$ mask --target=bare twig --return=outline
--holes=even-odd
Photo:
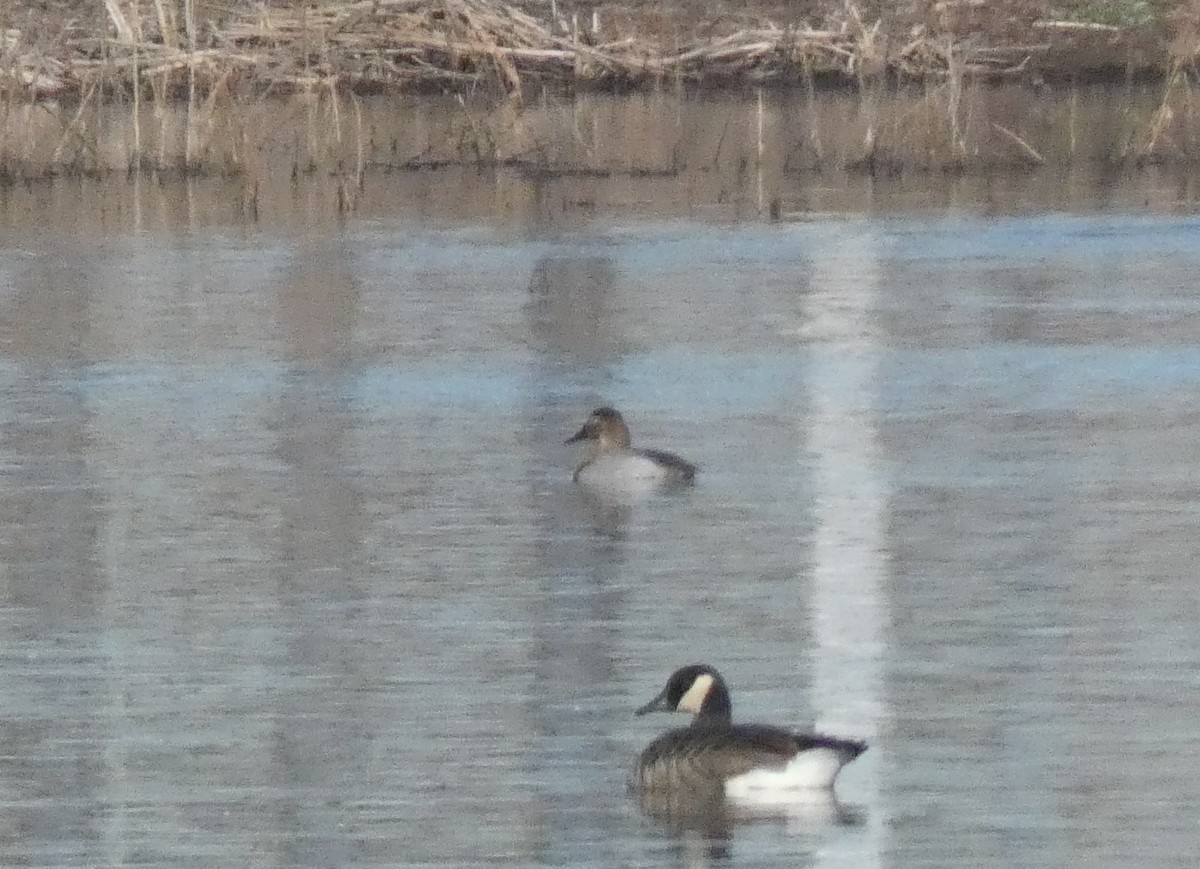
[[[1044,29],[1107,32],[1120,32],[1124,29],[1119,26],[1093,22],[1084,22],[1064,20],[1057,20],[1053,21],[1037,21],[1032,24],[1033,28]]]
[[[1019,147],[1022,152],[1033,162],[1039,165],[1044,165],[1046,161],[1042,155],[1035,149],[1023,138],[1011,130],[997,123],[991,123],[993,129],[1000,133]]]

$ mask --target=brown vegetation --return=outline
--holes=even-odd
[[[1027,170],[1049,163],[1047,150],[1122,165],[1200,162],[1200,122],[1196,86],[1200,41],[1200,0],[1170,6],[1146,0],[1077,0],[1054,6],[1029,0],[925,0],[902,7],[843,4],[825,11],[810,0],[725,9],[725,0],[677,0],[697,7],[627,0],[624,5],[565,5],[573,0],[387,0],[220,6],[200,0],[45,0],[0,10],[0,181],[110,172],[223,175],[242,179],[244,208],[253,213],[270,160],[290,166],[291,176],[334,178],[338,211],[354,211],[366,173],[448,165],[506,166],[543,173],[611,173],[588,153],[559,148],[546,116],[523,107],[537,82],[580,88],[623,88],[654,83],[796,84],[805,109],[781,158],[783,168],[890,174],[916,171]],[[1158,90],[1151,107],[1125,108],[1121,129],[1099,154],[1078,148],[1073,102],[1049,125],[1045,113],[987,96],[991,82],[1040,86],[1049,79],[1067,80],[1070,93],[1098,74],[1129,83],[1154,76]],[[453,97],[453,116],[438,135],[415,152],[398,155],[358,100],[361,94],[428,88]],[[849,84],[853,111],[836,123],[837,137],[814,104],[823,79]],[[680,159],[627,166],[627,172],[682,172]],[[267,97],[285,96],[283,129],[260,108]],[[764,162],[761,109],[756,164]],[[714,148],[720,155],[728,131],[720,130]]]
[[[762,83],[828,77],[857,81],[884,73],[903,79],[945,76],[1034,78],[1193,72],[1200,45],[1200,0],[1172,4],[1147,0],[1068,0],[1058,3],[1023,0],[924,0],[904,5],[765,1],[728,9],[721,0],[691,7],[638,0],[596,6],[565,0],[334,0],[221,5],[201,0],[104,0],[103,5],[82,0],[45,0],[1,10],[0,85],[11,94],[80,98],[92,91],[162,96],[227,89],[279,92],[334,87],[358,92],[483,84],[513,95],[528,81],[554,81],[580,86],[631,86],[667,81]]]

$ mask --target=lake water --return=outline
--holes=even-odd
[[[1154,193],[1184,188],[1153,175],[1096,186],[1104,201],[1065,212],[1052,187],[1014,181],[1018,199],[955,198],[964,180],[927,178],[875,187],[867,205],[797,214],[773,223],[701,195],[686,206],[551,208],[471,207],[497,192],[496,178],[440,177],[462,208],[406,195],[345,221],[246,223],[218,213],[218,185],[146,191],[61,183],[6,196],[0,244],[0,864],[16,866],[467,866],[1188,867],[1196,860],[1200,749],[1200,533],[1200,216]],[[731,683],[736,717],[869,739],[872,748],[839,779],[840,808],[695,829],[646,816],[624,788],[635,754],[674,719],[633,715],[679,664],[714,663]],[[641,444],[672,449],[703,466],[694,490],[623,504],[598,499],[572,484],[569,436],[599,403],[621,407]]]

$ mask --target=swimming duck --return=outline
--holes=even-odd
[[[573,475],[574,481],[594,485],[638,485],[685,484],[693,482],[698,467],[672,453],[654,449],[632,449],[629,430],[621,414],[611,407],[605,406],[594,410],[578,432],[566,440],[567,445],[583,441],[585,447]]]
[[[803,793],[830,792],[840,769],[867,750],[864,742],[814,734],[802,734],[764,724],[732,724],[731,698],[725,682],[715,669],[702,663],[676,669],[659,695],[637,711],[638,716],[653,711],[683,712],[695,716],[690,725],[670,730],[656,739],[639,755],[633,783],[641,792],[680,790],[724,796],[734,802],[768,802]]]

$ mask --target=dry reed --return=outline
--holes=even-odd
[[[988,46],[919,27],[900,38],[884,32],[880,21],[867,21],[852,2],[846,4],[841,19],[828,28],[780,27],[768,22],[720,36],[675,44],[629,34],[604,35],[595,16],[589,28],[560,19],[556,4],[536,15],[502,0],[350,0],[315,4],[238,4],[226,8],[222,19],[197,20],[193,0],[154,0],[150,11],[145,0],[103,0],[109,25],[104,33],[66,28],[55,47],[24,45],[20,31],[8,30],[0,50],[0,85],[35,97],[80,96],[98,85],[103,93],[151,90],[153,94],[194,98],[218,85],[277,93],[331,86],[363,92],[486,83],[511,96],[529,79],[587,85],[633,85],[664,80],[766,82],[830,76],[853,81],[882,74],[903,78],[956,75],[992,78],[1023,74],[1032,58],[1046,59],[1054,49],[1053,34],[1075,32],[1063,22],[1042,22],[1046,40],[1022,45]]]

